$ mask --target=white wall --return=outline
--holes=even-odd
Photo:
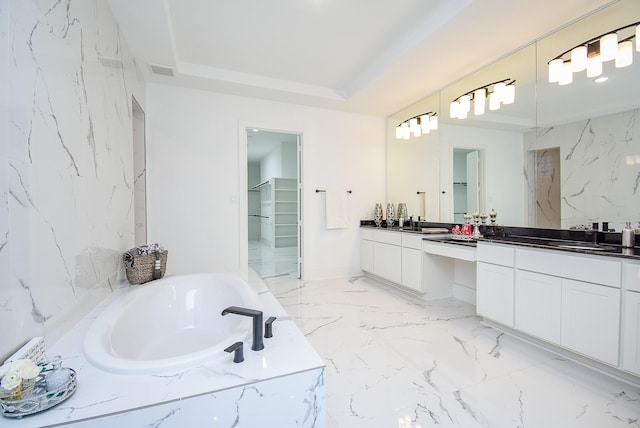
[[[245,198],[246,172],[241,170],[246,162],[246,143],[240,136],[246,126],[302,134],[303,163],[304,255],[306,279],[360,274],[359,220],[372,217],[375,202],[385,197],[385,118],[367,116],[154,84],[147,84],[149,236],[151,240],[162,242],[169,250],[168,272],[173,273],[200,272],[208,271],[241,273],[241,249],[246,248],[246,234],[240,229],[247,226],[241,215],[240,198]],[[329,231],[325,227],[325,194],[315,192],[316,188],[350,189],[350,228]]]
[[[122,275],[121,256],[134,245],[132,110],[132,94],[144,105],[144,88],[136,73],[135,65],[107,4],[102,0],[43,2],[16,0],[0,0],[0,103],[0,197],[0,326],[0,357],[32,336],[44,335],[49,345],[116,286]]]

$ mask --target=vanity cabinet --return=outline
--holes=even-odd
[[[365,235],[363,231],[361,242],[361,267],[363,271],[369,272],[373,272],[374,262],[374,248],[373,235],[372,231],[366,231],[371,233]]]
[[[624,305],[622,331],[622,338],[623,342],[622,353],[622,368],[627,371],[640,376],[640,263],[627,261],[624,266],[623,273],[624,289]]]
[[[476,267],[477,283],[477,314],[513,328],[514,320],[514,271],[513,267],[514,249],[504,246],[486,244],[479,241],[477,248],[477,263]]]
[[[620,320],[620,289],[585,282],[566,279],[562,279],[562,300],[561,345],[567,348],[611,365],[618,365],[619,330]]]
[[[616,258],[573,254],[554,250],[527,248],[484,242],[479,242],[477,252],[477,313],[489,320],[511,328],[515,331],[534,337],[609,365],[619,367],[620,336],[623,335],[624,363],[627,371],[640,374],[640,282],[636,291],[625,290],[624,330],[621,330],[622,262]],[[631,272],[639,266],[636,262],[624,275],[629,278],[637,278],[637,272]]]
[[[423,266],[422,239],[422,235],[403,233],[401,234],[402,246],[402,261],[401,284],[404,286],[416,291],[423,292],[423,279],[422,270]]]
[[[515,328],[537,337],[555,344],[560,345],[561,339],[561,325],[562,281],[558,277],[532,272],[517,270],[516,274],[515,287]]]
[[[401,234],[396,232],[379,230],[362,229],[361,234],[362,258],[361,263],[361,267],[363,271],[371,273],[383,279],[397,283],[401,283],[402,275],[402,271],[401,267],[402,259]]]
[[[362,252],[361,267],[364,272],[372,274],[380,278],[419,292],[423,293],[423,274],[422,235],[418,234],[362,228],[361,233],[361,248]]]

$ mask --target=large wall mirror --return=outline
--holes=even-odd
[[[572,72],[573,82],[561,85],[549,82],[548,63],[564,52],[606,33],[640,21],[640,11],[635,0],[621,0],[488,66],[391,116],[388,120],[387,159],[387,201],[407,203],[409,214],[433,221],[461,223],[463,212],[496,210],[499,223],[504,225],[566,229],[598,222],[608,222],[610,227],[619,230],[625,221],[640,222],[640,54],[633,39],[633,64],[618,69],[614,60],[604,62],[602,75],[588,77],[585,70]],[[438,130],[407,139],[396,138],[395,127],[407,119],[429,111],[437,112],[439,120]],[[515,86],[515,100],[490,107],[486,99],[484,114],[474,110],[474,90],[485,88],[491,93],[499,81]],[[465,118],[451,117],[451,103],[470,93],[472,104]],[[619,42],[635,34],[633,27],[619,32]],[[607,81],[595,82],[597,77],[607,77]],[[570,53],[562,57],[568,63]]]

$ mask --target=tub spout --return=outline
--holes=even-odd
[[[230,314],[234,314],[251,317],[253,324],[253,342],[251,348],[252,350],[257,351],[264,349],[263,338],[263,312],[257,310],[234,306],[230,306],[223,310],[221,314],[223,316]]]

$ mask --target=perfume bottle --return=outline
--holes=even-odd
[[[46,391],[54,391],[60,388],[68,383],[70,379],[70,372],[68,368],[62,367],[62,360],[60,356],[55,356],[52,362],[53,369],[45,375]]]

